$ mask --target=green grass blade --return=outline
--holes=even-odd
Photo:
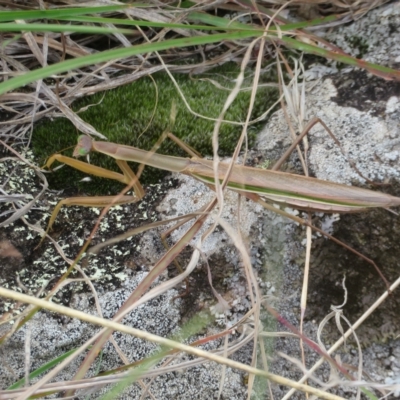
[[[278,40],[286,46],[309,54],[313,54],[367,70],[372,73],[385,79],[391,79],[400,80],[400,71],[387,67],[367,62],[345,54],[341,54],[336,52],[327,50],[317,46],[305,43],[287,36],[283,36]],[[246,25],[236,21],[230,24],[230,21],[226,19],[202,13],[193,12],[188,14],[188,19],[194,20],[213,25],[218,27],[227,29],[228,26],[232,28],[243,29]],[[279,30],[286,32],[294,29],[305,28],[313,25],[317,25],[323,22],[331,21],[337,18],[333,16],[325,19],[317,19],[310,21],[280,25]],[[272,25],[270,31],[275,35],[276,30]],[[248,29],[256,29],[250,26]]]
[[[170,353],[171,349],[164,346],[159,348],[159,350],[153,355],[142,361],[139,367],[132,369],[131,373],[114,386],[111,390],[102,397],[101,400],[111,400],[119,398],[119,395],[130,385],[139,379],[143,373],[149,370]],[[181,329],[178,335],[173,336],[171,339],[179,342],[183,342],[194,335],[199,334],[207,325],[211,323],[214,318],[211,314],[204,316],[194,315]]]
[[[256,30],[262,30],[264,27],[257,27],[253,25],[244,24],[236,21],[232,21],[226,18],[217,17],[206,13],[196,12],[190,12],[187,17],[188,20],[198,21],[217,27],[226,29],[230,28],[237,29],[243,29],[247,28],[247,30],[251,29]]]
[[[100,13],[117,11],[129,8],[134,5],[133,4],[127,5],[93,7],[67,8],[60,9],[46,10],[13,11],[4,11],[0,12],[0,21],[2,22],[18,20],[43,19],[56,19],[63,16],[64,17],[93,13]],[[140,5],[135,5],[137,7]]]
[[[68,357],[78,349],[73,349],[69,351],[45,364],[29,374],[29,380],[31,380],[44,373],[52,368],[61,362]],[[25,384],[25,378],[22,378],[7,388],[7,390],[14,390],[23,387]]]
[[[134,26],[149,27],[159,28],[184,29],[212,30],[218,30],[219,27],[207,25],[194,25],[174,23],[132,20],[125,19],[111,18],[100,17],[84,16],[70,17],[60,17],[59,20],[69,20],[77,22],[101,23],[106,24],[113,24]],[[256,29],[255,27],[249,26],[244,25],[240,28],[236,28],[229,26],[225,27],[221,27],[221,29],[228,30],[243,30]]]
[[[297,22],[293,23],[284,18],[280,15],[275,14],[276,10],[269,9],[258,3],[255,5],[253,0],[240,0],[241,5],[243,8],[243,10],[258,11],[274,19],[278,23],[284,23],[284,25],[280,25],[280,30],[285,30],[306,29],[312,26],[321,25],[339,20],[343,20],[343,16],[339,14],[340,15],[330,15],[325,17],[317,18],[312,20]]]
[[[250,25],[236,21],[232,21],[226,18],[223,18],[204,13],[196,12],[192,12],[188,14],[187,19],[194,21],[198,21],[221,28],[228,29],[262,29],[262,27],[258,27],[253,25]],[[285,32],[303,28],[305,29],[309,27],[338,20],[336,16],[327,16],[329,17],[320,18],[309,21],[305,21],[301,22],[280,24],[279,27],[280,30]],[[270,31],[276,31],[275,23],[272,23],[270,27]]]
[[[371,400],[379,400],[377,396],[375,396],[373,392],[372,393],[369,389],[362,387],[359,389]]]
[[[400,80],[400,71],[387,67],[372,63],[343,54],[321,48],[317,46],[311,45],[286,36],[283,36],[278,40],[288,47],[303,51],[307,53],[316,55],[360,68],[365,69],[373,74],[389,80]]]
[[[257,31],[252,30],[245,31],[225,33],[187,38],[173,39],[155,43],[147,43],[127,48],[114,49],[69,60],[32,71],[6,81],[0,84],[0,95],[7,92],[41,79],[57,74],[66,72],[78,68],[89,65],[120,59],[134,55],[142,54],[150,52],[165,50],[172,48],[193,46],[219,42],[226,40],[237,40],[262,35],[262,31]]]
[[[11,23],[0,23],[0,32],[70,32],[75,32],[91,34],[119,33],[133,34],[132,30],[127,29],[123,29],[103,27],[94,26],[74,25],[67,25],[32,23],[25,24]]]

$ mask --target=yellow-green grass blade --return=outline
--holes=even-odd
[[[0,31],[3,32],[69,32],[69,33],[73,32],[91,34],[121,33],[130,34],[134,32],[129,29],[116,28],[112,28],[96,26],[74,25],[68,25],[70,24],[62,25],[56,24],[34,23],[23,24],[15,23],[0,23]]]
[[[92,13],[101,13],[119,11],[133,6],[134,4],[129,5],[116,5],[112,6],[90,7],[68,8],[62,8],[46,10],[38,10],[20,11],[0,11],[0,22],[20,20],[43,19],[57,19],[63,16],[64,17],[80,15]],[[137,7],[141,5],[138,4],[134,6]],[[145,6],[144,4],[143,4],[140,6]]]
[[[387,67],[372,63],[343,54],[321,48],[292,38],[287,36],[283,36],[278,40],[288,47],[296,49],[307,53],[316,55],[360,68],[365,69],[370,72],[385,79],[393,80],[400,80],[400,71]]]
[[[62,73],[85,66],[124,58],[135,55],[181,47],[185,47],[201,45],[229,40],[237,40],[259,36],[263,35],[263,31],[248,30],[250,31],[241,31],[186,38],[174,39],[153,43],[147,43],[131,47],[109,50],[74,59],[69,60],[38,69],[14,78],[8,80],[0,84],[0,95],[17,88],[33,82],[53,75]]]
[[[57,18],[60,20],[68,20],[78,22],[80,22],[110,24],[126,25],[133,26],[148,27],[159,28],[182,29],[214,30],[247,30],[260,30],[260,28],[258,27],[244,24],[240,24],[240,26],[232,26],[228,25],[224,26],[204,25],[188,24],[177,23],[160,22],[137,20],[133,20],[114,18],[101,17],[83,16],[79,16],[67,17],[69,16]]]
[[[45,364],[38,368],[34,371],[29,374],[29,379],[30,381],[51,369],[68,357],[76,351],[78,349],[73,349],[57,357]],[[7,390],[14,390],[23,387],[25,384],[25,378],[22,378],[7,388]]]
[[[332,51],[295,39],[287,35],[291,31],[296,29],[305,28],[322,23],[320,18],[315,20],[298,23],[294,23],[279,25],[279,30],[286,33],[286,35],[281,35],[278,39],[276,36],[276,27],[272,23],[269,29],[270,38],[276,38],[279,42],[288,47],[294,49],[310,54],[314,54],[325,58],[330,59],[346,64],[365,69],[372,73],[385,79],[391,79],[400,80],[400,71],[387,67],[365,61],[345,54]],[[243,29],[247,25],[236,21],[231,23],[226,18],[222,18],[204,13],[188,13],[188,19],[205,23],[221,28],[232,28]]]

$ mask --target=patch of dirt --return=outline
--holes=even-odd
[[[384,117],[386,112],[387,102],[392,96],[400,97],[400,82],[385,80],[375,76],[372,76],[365,71],[355,70],[347,74],[342,74],[332,75],[331,78],[337,90],[337,96],[330,98],[340,106],[347,107],[353,107],[361,111],[370,112],[374,116]]]
[[[39,234],[30,228],[22,220],[18,220],[0,230],[0,260],[2,264],[0,271],[0,285],[6,288],[35,294],[42,290],[49,291],[67,269],[68,265],[59,254],[52,243],[47,239],[38,247],[41,238]],[[141,240],[142,235],[140,234],[121,242],[117,245],[106,247],[97,256],[92,257],[85,272],[90,276],[95,278],[94,283],[105,291],[119,288],[124,279],[126,267],[136,270],[147,269],[152,261],[142,257]],[[158,220],[159,216],[156,209],[160,201],[168,190],[179,182],[172,179],[164,179],[162,183],[148,186],[145,197],[139,202],[112,208],[102,222],[91,244],[96,244],[132,229]],[[78,207],[63,207],[57,217],[50,235],[57,241],[67,258],[74,259],[94,226],[100,212],[96,209],[77,206]],[[15,160],[8,160],[1,164],[0,177],[4,183],[9,178],[6,189],[7,193],[30,193],[34,195],[40,191],[39,180],[26,165]],[[48,190],[25,217],[28,224],[46,229],[50,214],[60,197]],[[59,291],[54,300],[68,306],[73,293],[89,291],[86,284],[75,283],[73,292],[66,287]],[[12,307],[7,299],[0,298],[0,311],[8,311]],[[164,249],[156,231],[153,246],[161,251]],[[10,204],[2,202],[0,206],[0,214],[10,211]],[[70,278],[80,277],[78,273],[71,273]],[[11,215],[7,214],[2,221]]]
[[[329,313],[331,304],[338,305],[343,303],[344,293],[342,286],[343,277],[346,276],[346,285],[348,292],[347,304],[343,308],[344,314],[350,321],[355,322],[373,303],[386,289],[386,285],[373,266],[359,257],[325,238],[320,238],[313,241],[309,286],[308,309],[306,315],[307,319],[320,321],[323,317]],[[399,277],[400,269],[400,218],[384,209],[380,209],[356,214],[346,214],[340,216],[340,221],[335,224],[334,236],[375,262],[387,280],[391,283]],[[378,341],[384,341],[391,337],[396,337],[400,332],[400,298],[397,293],[393,293],[379,307],[363,324],[356,332],[362,343],[367,344]],[[391,186],[387,191],[396,196],[400,196],[400,183]],[[332,328],[332,332],[337,332],[337,328]],[[329,339],[334,341],[337,337]]]
[[[215,305],[215,298],[210,285],[208,274],[208,269],[206,264],[202,263],[200,267],[197,267],[189,277],[189,290],[188,295],[182,297],[182,321],[189,320],[198,313],[204,311],[208,312],[211,306]],[[223,254],[214,254],[208,258],[208,265],[210,269],[212,277],[212,284],[215,290],[222,295],[229,304],[235,297],[231,292],[232,288],[229,279],[235,275],[244,279],[242,275],[243,270],[240,266],[232,264]],[[246,284],[243,281],[243,286]]]

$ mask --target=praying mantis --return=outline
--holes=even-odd
[[[62,200],[55,207],[49,221],[46,233],[50,230],[62,206],[77,205],[91,207],[102,207],[136,202],[143,198],[145,192],[138,178],[126,162],[131,161],[173,172],[181,173],[192,177],[215,189],[215,178],[221,183],[226,180],[226,187],[262,205],[301,224],[306,225],[344,247],[373,265],[386,284],[389,285],[377,266],[373,261],[322,230],[308,223],[304,219],[296,217],[274,207],[270,203],[287,206],[300,210],[331,213],[350,213],[365,211],[372,208],[386,208],[400,206],[400,198],[380,192],[326,181],[315,178],[282,172],[220,162],[215,173],[212,159],[208,160],[198,157],[196,152],[172,134],[164,132],[161,142],[167,135],[194,157],[183,158],[164,155],[142,150],[134,147],[103,141],[96,141],[85,135],[80,136],[73,153],[74,158],[58,154],[51,155],[44,168],[49,168],[56,160],[81,171],[97,176],[115,180],[133,187],[135,195],[103,196],[85,198],[73,197]],[[77,160],[76,157],[85,156],[94,151],[114,158],[122,173],[112,171]],[[306,128],[304,131],[286,152],[277,164],[281,162],[303,136],[308,132]],[[311,121],[311,125],[317,121]]]
[[[77,145],[73,153],[74,157],[84,156],[93,151],[113,157],[121,170],[122,174],[96,166],[59,154],[52,155],[48,160],[45,167],[50,168],[55,160],[87,173],[97,176],[116,180],[127,185],[133,182],[135,197],[129,196],[121,196],[112,202],[115,196],[107,196],[93,197],[86,199],[78,197],[65,199],[59,202],[52,213],[48,226],[48,231],[52,226],[62,205],[78,205],[96,207],[102,207],[109,204],[123,204],[140,200],[144,195],[144,191],[135,174],[128,165],[127,161],[137,162],[168,171],[181,173],[192,177],[210,186],[214,186],[216,177],[221,183],[229,175],[226,188],[236,191],[257,202],[267,201],[307,211],[319,211],[331,213],[343,213],[364,211],[370,208],[387,208],[400,206],[400,198],[383,193],[308,177],[282,172],[267,170],[234,164],[230,172],[228,163],[218,163],[217,177],[214,173],[213,161],[196,157],[188,158],[173,157],[145,151],[134,147],[108,142],[94,140],[87,136],[79,136]]]

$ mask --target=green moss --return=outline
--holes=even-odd
[[[112,142],[129,145],[149,150],[169,125],[172,102],[175,102],[177,110],[176,120],[171,132],[204,155],[212,155],[211,140],[214,122],[193,116],[187,109],[169,77],[164,73],[153,74],[158,90],[158,103],[154,117],[148,127],[156,102],[156,90],[153,81],[148,77],[116,89],[86,97],[77,101],[73,105],[74,111],[85,110],[79,113],[80,117],[92,125]],[[203,78],[209,78],[229,89],[233,88],[235,79],[240,71],[236,64],[230,63],[217,68],[206,74],[196,75],[192,80],[186,75],[178,74],[174,76],[192,109],[197,113],[213,118],[217,118],[230,91],[219,88]],[[66,118],[60,118],[52,121],[46,119],[35,128],[32,140],[33,150],[43,164],[48,156],[67,147],[75,145],[79,132]],[[82,191],[89,193],[114,193],[122,187],[119,183],[110,182],[94,177],[91,183],[79,182],[84,175],[66,167],[50,175],[49,180],[52,188],[61,189],[70,189],[71,192]],[[223,123],[220,132],[220,155],[230,155],[241,132],[241,127]],[[225,119],[236,121],[245,121],[250,98],[250,91],[242,91],[227,113]],[[252,118],[260,115],[272,105],[277,98],[277,90],[273,89],[259,88]],[[110,169],[118,170],[113,159],[100,154],[92,154],[91,163]],[[176,144],[167,139],[159,150],[160,153],[181,156],[187,156]],[[158,180],[163,173],[147,167],[140,181],[149,183]],[[250,143],[254,140],[257,126],[252,126],[248,133]],[[244,87],[251,86],[251,80],[249,76]],[[72,150],[63,153],[70,156]]]
[[[357,36],[353,36],[351,37],[345,36],[346,41],[349,43],[352,48],[358,51],[356,55],[357,58],[361,58],[362,59],[367,52],[369,47],[367,39],[362,37]]]

